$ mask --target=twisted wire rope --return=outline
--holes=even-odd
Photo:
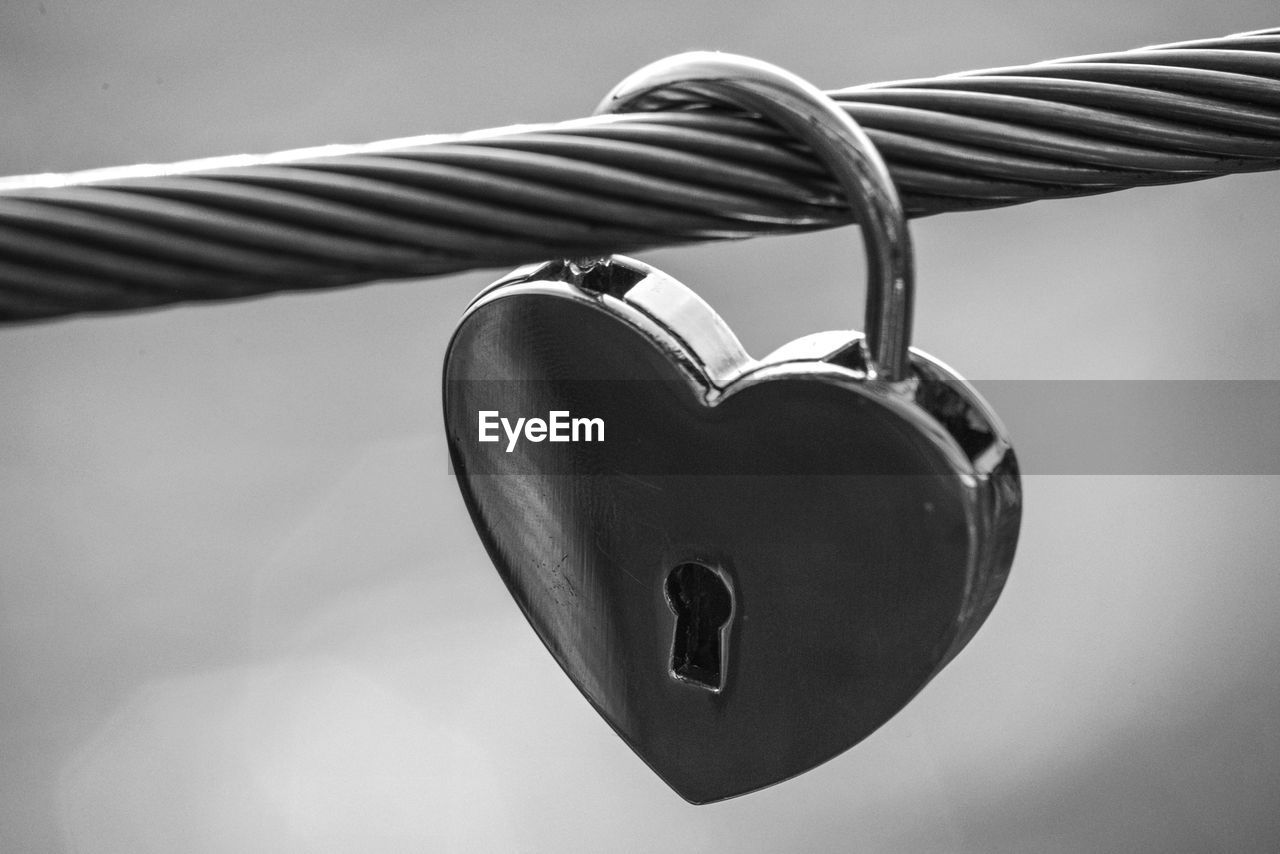
[[[852,222],[852,214],[807,149],[753,117],[714,111],[687,92],[657,96],[652,112],[283,153],[0,179],[0,321],[23,321],[91,311],[108,311],[439,274],[539,260],[832,227]],[[1280,167],[1280,34],[1280,29],[921,79],[855,86],[828,93],[865,129],[887,162],[911,216],[981,209]]]

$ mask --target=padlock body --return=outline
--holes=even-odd
[[[759,361],[751,359],[708,305],[669,277],[630,259],[616,258],[592,280],[559,263],[518,271],[477,298],[457,329],[445,363],[444,407],[452,465],[473,520],[497,569],[536,632],[570,678],[625,741],[684,798],[700,803],[737,795],[796,775],[848,749],[898,712],[968,640],[994,604],[1012,562],[1021,504],[1017,463],[997,419],[971,388],[940,363],[913,351],[914,381],[890,387],[868,379],[858,363],[857,334],[816,336]],[[721,625],[682,616],[671,590],[677,568],[704,567],[731,603]],[[555,420],[551,413],[568,413],[564,442],[509,433],[517,418]],[[507,419],[497,441],[481,441],[481,412]],[[574,419],[602,424],[602,435],[573,434]],[[704,658],[691,679],[679,666],[692,649]]]

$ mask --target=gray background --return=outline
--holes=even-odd
[[[788,784],[717,806],[690,808],[668,791],[593,713],[535,640],[487,563],[446,469],[437,392],[443,347],[467,299],[498,272],[483,271],[442,280],[0,329],[0,850],[102,852],[694,851],[1135,852],[1271,851],[1280,843],[1278,480],[1272,476],[1029,476],[1021,549],[1002,602],[970,647],[905,711],[855,750]],[[73,169],[467,129],[581,116],[621,77],[653,58],[689,48],[725,49],[766,58],[830,87],[1211,36],[1277,24],[1274,3],[995,1],[963,4],[794,0],[784,3],[492,3],[7,0],[0,7],[0,175]],[[918,221],[918,344],[976,379],[1278,379],[1280,179],[1267,174]],[[707,297],[757,355],[807,331],[855,323],[862,279],[855,234],[850,231],[645,255]]]

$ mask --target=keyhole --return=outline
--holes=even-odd
[[[730,618],[733,607],[732,595],[725,581],[713,570],[696,563],[685,563],[672,570],[667,577],[665,587],[666,600],[676,619],[671,666],[671,674],[685,682],[715,691],[721,690],[723,682],[722,668],[724,653],[721,640],[722,629]]]

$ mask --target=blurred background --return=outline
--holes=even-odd
[[[690,807],[669,791],[598,718],[541,647],[492,570],[448,474],[438,401],[442,353],[457,316],[497,269],[427,281],[0,329],[0,850],[16,852],[826,851],[897,852],[1252,852],[1280,847],[1280,574],[1276,476],[1028,476],[1020,551],[1002,601],[975,640],[907,709],[856,749],[789,783],[717,806]],[[759,55],[828,88],[1126,48],[1277,25],[1275,3],[987,1],[958,4],[833,0],[594,3],[295,2],[160,0],[5,0],[0,12],[0,175],[56,171],[472,129],[583,116],[616,81],[650,60],[693,47]],[[917,344],[976,379],[1280,379],[1275,327],[1280,320],[1280,174],[1259,174],[917,221]],[[700,291],[758,356],[805,332],[858,323],[862,272],[855,232],[838,232],[646,254],[646,259]]]

